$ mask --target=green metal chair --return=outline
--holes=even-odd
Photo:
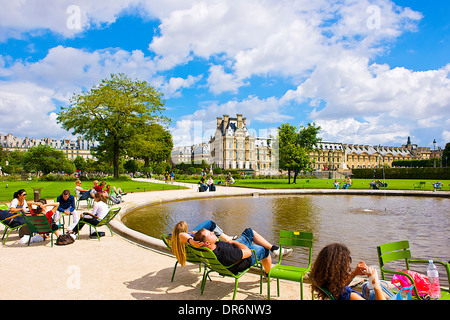
[[[84,224],[89,225],[89,232],[91,235],[91,228],[92,226],[97,234],[97,237],[100,242],[100,237],[98,233],[97,228],[103,226],[107,226],[111,234],[113,237],[113,233],[109,225],[110,221],[117,215],[121,208],[120,207],[116,207],[109,210],[108,214],[97,224],[95,225],[86,220],[82,220]],[[78,231],[78,237],[79,235],[79,229]]]
[[[411,259],[411,253],[409,249],[409,242],[405,240],[406,241],[401,241],[383,244],[377,247],[377,250],[382,279],[385,280],[385,273],[402,275],[406,276],[414,287],[415,299],[423,300],[424,298],[420,297],[417,290],[416,285],[412,277],[408,274],[397,270],[393,270],[386,268],[386,264],[390,262],[400,260],[405,262],[406,270],[410,270],[410,263],[428,264],[429,260],[415,260]],[[446,270],[449,281],[448,285],[450,286],[450,267],[449,262],[445,262],[433,260],[434,264],[439,264],[444,266]],[[450,295],[448,287],[446,288],[442,288],[442,282],[441,285],[441,299],[446,300],[450,299]]]
[[[209,248],[205,247],[196,248],[192,246],[188,245],[192,250],[192,251],[201,261],[205,265],[204,272],[202,280],[201,289],[201,294],[202,296],[205,287],[207,278],[211,272],[216,272],[223,276],[231,277],[235,279],[235,285],[233,297],[234,301],[236,296],[238,285],[238,281],[251,267],[255,266],[260,268],[260,294],[262,294],[262,287],[263,271],[261,262],[257,258],[255,250],[252,249],[252,254],[255,254],[256,263],[252,266],[245,270],[244,270],[237,274],[232,273],[228,268],[232,267],[233,265],[229,266],[225,266],[220,263],[217,258],[215,254]]]
[[[89,198],[84,200],[79,200],[76,196],[75,199],[75,204],[76,208],[74,209],[78,210],[80,202],[82,201],[86,201],[87,205],[87,208],[88,210],[92,208],[94,203],[94,199],[93,198]]]
[[[57,224],[58,228],[57,230],[52,230],[52,228],[46,216],[41,214],[37,215],[33,215],[25,214],[23,216],[28,227],[31,233],[29,238],[28,245],[29,246],[31,238],[32,238],[34,233],[35,234],[50,233],[51,235],[51,246],[53,246],[53,234],[62,226]]]
[[[191,247],[186,245],[186,260],[187,262],[199,264],[199,272],[201,272],[201,261],[192,251]],[[170,236],[166,234],[162,234],[161,237],[164,243],[171,252],[172,250],[171,241]],[[176,261],[173,271],[172,275],[171,282],[173,282],[176,270],[178,263],[178,261]]]
[[[312,293],[312,300],[314,300],[314,291],[317,290],[321,291],[322,292],[326,295],[329,300],[336,300],[332,294],[326,289],[320,286],[316,285],[312,285],[311,287]],[[313,283],[313,279],[309,279],[312,281]]]
[[[13,231],[19,229],[23,226],[25,225],[23,224],[13,227],[9,226],[6,221],[7,220],[13,218],[14,216],[11,217],[4,220],[0,220],[0,222],[4,227],[4,231],[2,237],[2,244],[5,244],[12,230]],[[6,239],[5,237],[6,234]],[[18,215],[20,215],[19,213]]]
[[[23,225],[24,224],[13,227],[9,226],[6,220],[12,219],[15,215],[12,216],[4,220],[0,220],[0,222],[4,227],[4,231],[2,237],[2,244],[5,244],[12,230],[13,231],[19,229],[23,226]],[[7,204],[1,204],[0,206],[0,210],[4,210],[8,212],[9,208]],[[16,215],[21,215],[19,214],[18,214]],[[5,237],[6,234],[6,239]]]
[[[280,246],[280,253],[283,246],[288,246],[303,247],[308,249],[309,253],[308,263],[307,267],[301,267],[282,264],[282,254],[280,254],[278,263],[269,270],[268,277],[268,293],[267,297],[270,301],[270,278],[277,278],[277,289],[278,297],[280,294],[279,279],[282,279],[300,282],[300,291],[302,301],[303,299],[303,279],[305,274],[310,271],[312,256],[313,234],[308,232],[300,232],[280,230],[280,238],[279,242]]]

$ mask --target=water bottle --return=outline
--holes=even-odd
[[[433,263],[433,260],[429,260],[429,264],[427,267],[427,274],[430,286],[430,297],[433,299],[439,299],[441,296],[441,292],[440,288],[438,271],[436,267]]]
[[[367,283],[369,290],[374,289],[372,282],[373,280],[373,276],[369,276],[371,277],[368,277],[368,281]],[[378,271],[378,266],[372,265],[373,266],[369,266],[369,268],[373,268],[374,269],[374,273],[379,274]],[[377,277],[378,279],[378,276]]]

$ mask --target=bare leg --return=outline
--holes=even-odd
[[[268,241],[255,231],[253,229],[253,241],[254,243],[263,247],[266,249],[271,250],[272,246],[272,244],[268,242]]]
[[[270,254],[269,253],[268,257],[261,260],[261,263],[265,271],[265,273],[269,273],[270,270],[272,266],[272,259]]]

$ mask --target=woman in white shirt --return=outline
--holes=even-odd
[[[109,210],[108,206],[106,202],[106,199],[102,193],[98,192],[94,194],[94,199],[95,203],[93,209],[91,213],[85,212],[81,215],[78,224],[71,229],[68,230],[69,233],[77,234],[82,228],[85,224],[84,221],[88,222],[93,225],[96,225],[108,214]]]
[[[9,208],[9,210],[12,214],[19,213],[20,210],[23,214],[30,211],[28,207],[29,206],[33,205],[37,205],[38,204],[32,201],[26,201],[26,196],[27,194],[25,189],[20,189],[20,190],[14,193],[14,198],[11,202]]]

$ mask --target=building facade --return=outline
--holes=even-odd
[[[246,119],[241,114],[237,114],[235,118],[227,115],[217,118],[217,124],[214,136],[210,139],[209,144],[203,144],[198,146],[173,148],[172,159],[174,163],[186,162],[202,159],[210,164],[223,169],[248,169],[264,175],[279,173],[278,166],[278,152],[283,152],[274,148],[272,139],[260,138],[250,134],[246,124]],[[333,142],[319,142],[310,154],[311,164],[311,169],[315,171],[346,171],[359,168],[375,168],[385,166],[392,167],[392,163],[397,160],[428,159],[434,156],[438,157],[442,156],[441,148],[434,150],[413,145],[408,137],[407,144],[400,147],[386,146],[375,146],[355,144],[348,144]],[[194,150],[198,150],[196,156]]]
[[[260,138],[250,134],[247,128],[246,119],[241,114],[237,114],[235,118],[228,115],[221,117],[217,117],[217,124],[215,134],[211,139],[209,143],[210,144],[211,160],[214,165],[223,169],[245,169],[257,171],[260,174],[269,174],[274,173],[277,169],[275,165],[276,157],[273,151],[271,140],[266,138]]]
[[[85,159],[95,159],[95,157],[91,155],[90,150],[94,145],[91,141],[84,140],[79,137],[75,140],[70,140],[64,139],[60,140],[47,138],[41,139],[30,138],[26,137],[22,139],[14,136],[10,134],[5,135],[0,133],[0,144],[4,149],[12,151],[16,150],[23,151],[27,151],[29,148],[38,146],[39,145],[48,145],[56,150],[61,151],[65,154],[68,159],[73,160],[79,156]]]

